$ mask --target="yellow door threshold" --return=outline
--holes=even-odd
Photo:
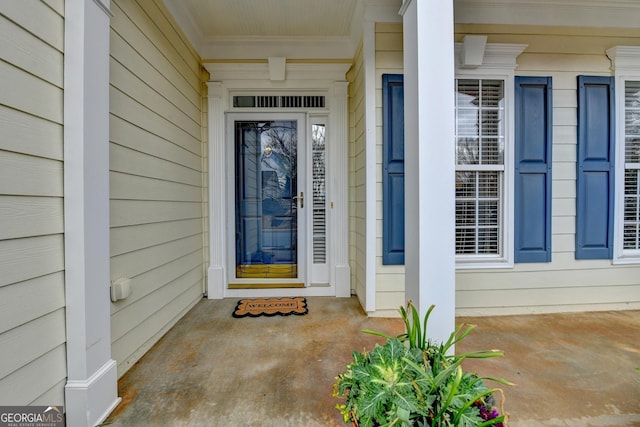
[[[304,283],[229,283],[228,286],[229,289],[261,289],[284,288],[305,288]]]

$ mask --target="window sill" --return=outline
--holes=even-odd
[[[612,262],[613,265],[623,265],[640,264],[640,256],[634,255],[636,256],[623,256],[616,258],[613,259]]]
[[[514,267],[514,263],[510,260],[502,258],[496,258],[492,257],[490,258],[472,259],[468,258],[464,259],[456,259],[456,270],[486,269],[510,269]]]

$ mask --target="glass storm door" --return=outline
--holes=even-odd
[[[304,208],[304,189],[299,179],[299,166],[305,163],[298,161],[299,120],[234,120],[233,125],[234,137],[235,201],[235,279],[251,279],[258,283],[268,283],[270,279],[279,279],[283,284],[302,277],[303,253],[301,239],[301,212]]]

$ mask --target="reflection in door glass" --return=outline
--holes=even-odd
[[[297,205],[295,197],[297,193],[297,130],[295,121],[236,121],[235,126],[235,159],[236,181],[235,189],[236,235],[236,278],[297,278]]]

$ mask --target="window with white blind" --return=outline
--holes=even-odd
[[[507,143],[507,133],[505,103],[505,81],[498,79],[460,79],[456,80],[456,216],[456,253],[460,262],[496,261],[505,257],[504,241],[505,237],[505,176],[506,164],[505,147]]]
[[[627,255],[640,258],[640,81],[624,81],[624,110],[623,114],[624,120],[624,183],[622,224],[622,249]]]
[[[614,174],[615,200],[613,208],[614,225],[613,240],[613,263],[620,264],[629,263],[640,264],[640,46],[614,46],[606,51],[607,55],[611,60],[612,67],[615,71],[614,89],[615,97],[614,119],[615,123],[615,159]]]

